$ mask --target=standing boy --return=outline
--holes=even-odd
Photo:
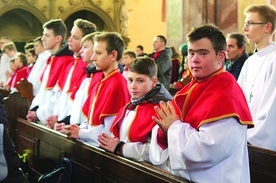
[[[74,25],[71,31],[71,35],[68,40],[69,49],[74,52],[74,58],[73,62],[66,67],[60,78],[58,82],[58,87],[59,92],[57,94],[58,99],[53,110],[53,114],[46,119],[48,127],[53,128],[56,120],[61,121],[68,115],[70,111],[72,106],[70,105],[71,101],[70,96],[75,89],[76,91],[85,73],[85,69],[88,63],[83,61],[80,54],[81,46],[81,41],[84,36],[88,34],[96,31],[96,25],[86,20],[82,19],[78,19],[74,21]]]
[[[36,96],[39,90],[41,85],[40,78],[45,68],[47,59],[51,56],[50,52],[44,48],[41,38],[43,37],[41,35],[34,40],[34,46],[35,54],[37,55],[37,59],[28,77],[28,81],[33,84],[33,95]]]
[[[91,99],[89,97],[84,105],[84,110],[90,109],[89,110],[88,122],[83,123],[79,126],[75,124],[70,125],[65,128],[66,129],[64,133],[68,135],[69,138],[74,138],[83,140],[92,145],[98,146],[99,144],[97,139],[99,134],[103,132],[110,134],[110,128],[113,121],[120,108],[124,106],[129,100],[129,94],[127,88],[126,81],[120,72],[118,68],[118,62],[122,57],[124,49],[124,44],[123,40],[119,34],[114,32],[106,32],[95,36],[94,53],[92,57],[93,62],[98,70],[102,70],[103,74],[102,78],[92,89]]]
[[[102,133],[98,139],[102,148],[117,155],[120,155],[138,161],[149,161],[149,146],[151,138],[151,131],[155,124],[151,117],[155,115],[154,106],[159,105],[160,100],[167,101],[172,99],[170,94],[163,85],[158,83],[157,74],[157,67],[154,60],[146,56],[138,57],[130,64],[128,79],[128,87],[131,97],[131,101],[126,104],[118,113],[111,127],[112,136]]]
[[[164,102],[160,102],[161,107],[155,107],[158,117],[152,117],[158,125],[153,130],[150,152],[150,158],[152,163],[156,165],[167,165],[173,174],[179,175],[194,182],[222,182],[249,183],[250,179],[247,144],[246,136],[248,125],[253,125],[251,116],[243,92],[232,75],[228,72],[224,71],[223,64],[225,57],[226,40],[222,32],[216,27],[212,25],[204,25],[193,29],[187,34],[188,50],[188,65],[194,79],[174,96],[173,102],[168,102],[168,106]]]
[[[275,126],[276,118],[276,45],[273,41],[273,34],[275,30],[276,20],[276,9],[271,5],[249,5],[244,11],[246,16],[244,28],[245,35],[249,41],[255,44],[257,50],[245,63],[239,77],[238,82],[242,89],[246,97],[253,119],[255,127],[248,130],[248,142],[253,145],[273,150],[276,151],[276,124]]]
[[[45,49],[50,50],[52,56],[48,58],[46,67],[41,77],[42,83],[38,94],[32,102],[31,107],[31,111],[29,111],[26,117],[28,121],[40,121],[45,124],[47,117],[53,113],[53,107],[57,99],[51,98],[55,96],[55,92],[54,87],[57,87],[57,82],[60,78],[61,74],[66,66],[72,63],[73,59],[73,53],[68,49],[68,45],[63,43],[66,36],[67,29],[64,23],[61,19],[54,19],[47,22],[43,25],[43,35],[42,39]]]

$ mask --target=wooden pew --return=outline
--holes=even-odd
[[[258,183],[262,182],[267,183],[275,183],[276,181],[276,151],[273,151],[265,149],[250,145],[248,145],[249,157],[250,166],[251,182],[254,183]]]
[[[79,182],[83,183],[90,182],[104,182],[109,183],[113,182],[126,183],[132,182],[133,183],[149,182],[153,183],[170,182],[189,182],[181,178],[173,175],[168,172],[146,163],[135,162],[125,158],[117,156],[111,153],[106,152],[99,148],[90,146],[76,140],[67,139],[65,135],[59,133],[35,123],[30,123],[23,119],[18,118],[16,133],[16,145],[18,152],[22,152],[28,149],[31,153],[30,166],[40,173],[51,172],[60,158],[65,157],[69,158],[71,160],[73,167],[72,182]]]
[[[8,97],[10,93],[10,91],[4,89],[0,89],[0,94],[1,94],[3,98]]]
[[[181,178],[174,176],[169,173],[154,166],[144,163],[138,163],[106,152],[99,148],[89,146],[78,141],[67,139],[65,135],[59,133],[37,124],[27,122],[25,119],[29,106],[29,102],[26,98],[22,98],[19,93],[16,92],[9,95],[11,96],[4,101],[8,111],[10,125],[9,130],[13,137],[17,150],[21,153],[26,150],[31,151],[30,161],[31,159],[30,165],[40,173],[50,172],[55,166],[59,159],[63,157],[67,157],[73,162],[73,182],[143,182],[189,182]],[[276,182],[276,152],[248,145],[251,180],[252,183],[259,182]]]
[[[30,105],[27,99],[22,97],[21,96],[18,92],[11,92],[8,97],[4,98],[4,104],[7,110],[9,125],[7,130],[12,140],[15,141],[15,132],[17,120],[17,117],[23,118],[25,119],[27,113]]]
[[[16,88],[21,95],[23,97],[27,99],[28,99],[29,103],[31,104],[34,97],[33,92],[33,87],[32,83],[31,83],[26,79],[25,78],[23,79],[19,82],[16,84]]]

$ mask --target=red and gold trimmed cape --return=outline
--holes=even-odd
[[[50,65],[50,72],[48,79],[47,77],[47,81],[45,89],[52,89],[56,84],[61,74],[67,65],[72,63],[74,59],[74,57],[72,56],[66,55],[63,55],[59,56],[52,56],[48,58],[47,62],[47,66]],[[40,79],[41,81],[43,80],[45,69],[44,71]],[[44,68],[46,69],[47,67]]]
[[[87,66],[87,63],[83,61],[81,57],[75,57],[71,64],[68,64],[65,68],[63,74],[59,77],[58,84],[59,87],[62,91],[64,87],[68,76],[72,67],[74,67],[74,69],[72,73],[72,75],[70,79],[70,85],[68,91],[64,91],[70,93],[71,93],[75,90],[73,89],[78,89],[75,87],[78,87],[82,79],[85,74],[85,72],[84,68],[88,67]]]
[[[155,104],[146,102],[148,103],[141,103],[136,107],[135,116],[132,122],[131,123],[130,128],[128,132],[128,137],[131,142],[140,142],[144,143],[148,140],[147,139],[151,134],[152,128],[157,124],[152,120],[152,116],[156,116],[156,113],[154,109],[154,106],[160,104]],[[122,123],[125,116],[126,108],[128,104],[125,107],[120,110],[115,119],[113,123],[110,131],[118,138],[119,138],[120,130],[121,123]]]
[[[176,94],[173,100],[173,104],[180,119],[180,120],[190,124],[193,127],[198,130],[200,126],[204,124],[218,121],[225,118],[235,117],[241,124],[245,125],[249,125],[249,127],[253,127],[252,117],[250,113],[249,108],[244,95],[241,89],[237,83],[234,77],[232,77],[230,73],[226,72],[222,68],[204,80],[197,80],[195,79],[178,92]]]
[[[92,89],[89,111],[89,124],[93,126],[96,126],[102,124],[105,117],[111,116],[115,116],[119,111],[130,99],[130,97],[127,86],[126,81],[122,75],[119,71],[119,69],[115,69],[96,84]],[[87,102],[86,105],[87,107]]]

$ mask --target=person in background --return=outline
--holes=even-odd
[[[257,51],[251,56],[248,59],[245,63],[241,71],[238,81],[246,97],[253,119],[255,126],[254,128],[248,130],[248,134],[247,139],[250,144],[275,151],[276,149],[276,124],[275,126],[276,118],[276,49],[276,45],[273,41],[273,35],[275,31],[276,21],[276,9],[271,5],[249,5],[244,11],[246,16],[245,23],[243,28],[245,35],[249,42],[254,43]]]
[[[15,72],[12,74],[11,79],[7,85],[4,87],[8,90],[13,91],[17,91],[16,86],[16,84],[22,80],[27,78],[27,59],[24,53],[18,52],[15,57],[14,61],[14,65],[16,68]]]
[[[166,48],[166,44],[167,42],[165,37],[161,35],[157,35],[159,36],[154,37],[153,42],[153,49],[155,51],[151,54],[149,56],[154,59],[158,67],[158,71],[157,78],[158,76],[158,81],[164,85],[167,90],[169,90],[170,83],[172,70],[172,64],[171,60],[172,52],[170,48]]]
[[[122,61],[124,65],[124,66],[123,70],[124,69],[123,73],[122,73],[125,79],[128,80],[129,66],[130,68],[131,63],[135,60],[136,56],[134,52],[132,51],[130,51],[126,50],[123,55]]]
[[[135,52],[136,50],[136,54],[137,58],[139,56],[148,56],[146,55],[148,54],[144,53],[144,49],[142,45],[139,45],[137,46]]]
[[[180,55],[181,59],[180,63],[179,72],[178,70],[179,76],[178,81],[174,82],[171,86],[171,88],[177,91],[179,91],[181,89],[191,81],[192,77],[192,75],[188,68],[187,64],[188,48],[188,44],[186,43],[184,43],[180,45],[179,50]]]
[[[6,73],[12,73],[10,69],[10,62],[11,58],[9,58],[5,52],[3,50],[4,45],[7,43],[11,42],[11,39],[9,37],[5,36],[4,36],[0,38],[0,49],[1,53],[0,68],[0,88],[4,86],[4,83],[7,83],[8,77],[7,79]]]
[[[247,127],[253,127],[252,118],[244,95],[241,89],[232,75],[223,69],[223,65],[225,58],[226,40],[221,30],[213,25],[206,24],[192,29],[188,34],[186,39],[188,43],[188,65],[194,79],[187,85],[174,95],[173,102],[160,102],[160,107],[155,106],[157,117],[153,115],[153,119],[157,124],[153,129],[149,156],[152,163],[170,171],[174,174],[178,175],[193,182],[207,182],[205,183],[221,182],[250,183],[250,177],[247,143]]]
[[[176,50],[175,47],[170,47],[172,51],[172,55],[171,59],[172,63],[172,72],[171,77],[170,84],[172,84],[177,81],[179,76],[178,77],[179,72],[180,62],[180,56]]]
[[[27,61],[28,62],[27,66],[28,64],[27,71],[27,78],[28,78],[35,64],[37,59],[37,54],[36,56],[34,48],[30,48],[26,50],[25,49]]]
[[[248,55],[246,52],[246,39],[244,35],[240,33],[231,33],[226,36],[226,58],[227,60],[224,66],[225,70],[231,73],[236,79],[237,80],[239,76],[241,70],[245,62],[248,57]]]
[[[142,57],[137,57],[131,64],[129,68],[128,83],[128,89],[131,96],[131,101],[126,104],[118,113],[111,127],[112,134],[110,135],[103,133],[99,135],[98,139],[100,143],[100,147],[117,155],[120,155],[138,161],[149,161],[149,148],[151,131],[155,124],[151,117],[155,115],[154,106],[159,105],[160,100],[167,101],[172,99],[170,93],[166,90],[162,84],[158,84],[157,75],[157,67],[153,59],[146,56]]]
[[[35,64],[32,69],[28,76],[27,80],[33,85],[33,95],[35,96],[37,95],[41,85],[41,81],[40,81],[42,74],[45,69],[46,65],[46,62],[50,56],[51,55],[49,51],[44,48],[41,38],[43,37],[41,36],[40,36],[34,39],[34,50],[37,57]]]
[[[9,42],[5,44],[4,45],[2,49],[5,54],[7,57],[7,58],[6,62],[10,63],[10,60],[15,59],[17,51],[17,49],[14,43],[13,42]],[[5,71],[5,77],[4,79],[6,80],[1,83],[0,82],[1,87],[7,86],[8,85],[8,81],[10,81],[10,78],[13,74],[10,69],[10,68],[8,69],[4,69]]]

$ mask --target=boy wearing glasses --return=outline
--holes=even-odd
[[[270,5],[249,5],[244,11],[246,16],[244,28],[243,28],[246,37],[250,42],[255,43],[256,51],[245,63],[240,74],[238,81],[246,97],[253,119],[255,127],[251,129],[248,129],[248,142],[253,145],[273,150],[276,150],[276,138],[275,134],[276,128],[275,124],[276,114],[276,45],[273,41],[273,35],[275,30],[276,14],[275,6]]]

